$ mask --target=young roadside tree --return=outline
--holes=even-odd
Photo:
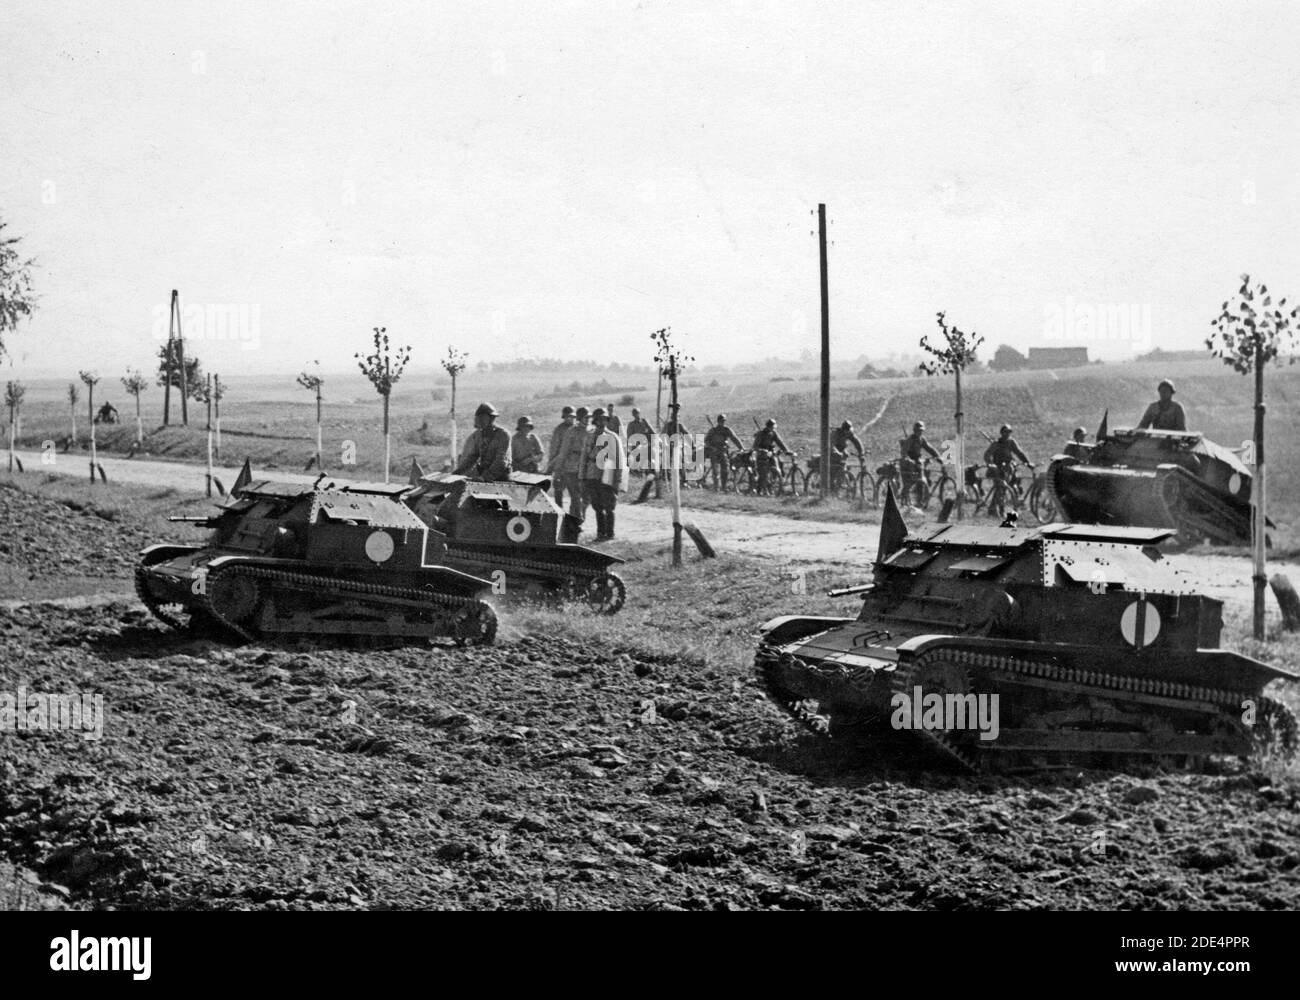
[[[1297,318],[1300,314],[1300,305],[1286,309],[1286,298],[1281,298],[1275,303],[1266,286],[1252,283],[1248,274],[1243,274],[1235,300],[1223,301],[1220,314],[1210,322],[1215,329],[1205,342],[1209,352],[1241,374],[1253,374],[1255,391],[1253,444],[1255,471],[1251,492],[1253,515],[1252,521],[1254,606],[1253,629],[1255,640],[1265,640],[1265,584],[1266,506],[1264,369],[1268,363],[1279,361],[1281,354],[1294,348]]]
[[[20,413],[21,405],[26,389],[20,381],[9,381],[6,386],[4,401],[9,413],[9,446],[8,471],[12,473],[15,461],[15,443],[16,423]]]
[[[468,354],[449,346],[447,356],[441,361],[441,365],[450,377],[452,390],[450,411],[451,429],[450,439],[451,453],[451,460],[454,466],[459,457],[458,442],[458,431],[456,421],[455,407],[457,379],[467,366]]]
[[[80,370],[79,377],[88,390],[88,409],[90,432],[90,478],[92,485],[95,481],[97,464],[96,431],[94,416],[94,388],[100,379],[98,375],[92,371]]]
[[[656,347],[654,361],[669,380],[670,392],[670,414],[678,427],[680,422],[680,410],[678,400],[678,376],[683,364],[694,361],[693,357],[685,355],[683,350],[672,342],[671,328],[661,328],[650,335]],[[681,462],[682,438],[681,433],[674,433],[669,439],[673,529],[672,565],[681,566],[682,556],[681,482],[682,476]]]
[[[316,444],[315,465],[318,471],[323,471],[322,430],[322,394],[323,378],[320,374],[319,361],[315,360],[312,365],[316,366],[312,372],[304,371],[299,374],[296,381],[300,386],[314,394],[316,406]]]
[[[16,329],[21,319],[29,317],[36,307],[36,298],[32,290],[31,269],[36,265],[33,260],[23,258],[16,248],[22,237],[4,236],[7,223],[0,221],[0,358],[5,354],[5,334]]]
[[[79,388],[75,382],[69,382],[67,388],[67,394],[70,406],[71,420],[71,431],[70,448],[76,446],[76,425],[75,421],[76,409],[79,398]]]
[[[364,357],[359,352],[354,355],[361,371],[371,383],[382,399],[383,411],[383,432],[385,447],[384,470],[384,482],[389,483],[391,451],[389,416],[390,399],[393,385],[399,380],[410,358],[411,346],[398,348],[395,355],[390,352],[389,339],[386,333],[386,327],[373,328],[373,353]]]
[[[147,378],[137,369],[128,371],[127,376],[122,378],[121,382],[126,391],[135,398],[137,431],[136,444],[142,445],[141,393],[147,390],[149,383]]]
[[[942,339],[940,344],[931,344],[926,336],[921,336],[920,347],[930,355],[932,360],[919,364],[919,370],[928,376],[952,374],[955,378],[956,409],[955,414],[955,467],[953,479],[956,484],[956,507],[958,520],[962,519],[963,513],[965,462],[961,375],[976,359],[976,351],[983,342],[983,338],[973,332],[968,333],[946,323],[945,312],[936,313]]]

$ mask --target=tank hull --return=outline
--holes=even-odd
[[[1293,756],[1298,742],[1296,719],[1283,704],[1264,695],[1270,683],[1300,679],[1287,670],[1220,648],[1222,603],[1197,592],[1196,581],[1156,547],[1173,532],[1159,529],[1052,524],[1033,528],[929,525],[909,536],[890,494],[872,582],[839,593],[861,593],[862,609],[855,618],[789,616],[771,620],[760,629],[754,669],[772,700],[810,730],[847,742],[866,734],[919,741],[946,762],[974,770],[1059,764],[1113,766],[1202,762],[1211,756]]]

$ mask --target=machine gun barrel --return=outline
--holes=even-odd
[[[832,597],[838,597],[862,594],[868,592],[874,588],[875,583],[865,583],[844,588],[834,589],[827,592],[827,596]]]
[[[208,527],[213,527],[212,519],[208,516],[171,515],[167,517],[169,522],[178,522],[199,524]]]

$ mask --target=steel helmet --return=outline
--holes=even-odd
[[[1163,379],[1157,386],[1158,391],[1167,387],[1171,394],[1175,392],[1175,388],[1173,382],[1168,379]]]
[[[766,427],[771,428],[776,427],[776,420],[769,418],[766,422]]]
[[[494,406],[487,402],[482,402],[477,408],[475,412],[475,416],[481,416],[485,415],[494,417],[498,415],[498,412]]]
[[[1000,428],[1000,434],[1006,435],[1012,433],[1012,427],[1007,424],[1003,424]]]

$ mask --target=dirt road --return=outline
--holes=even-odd
[[[878,525],[852,524],[740,512],[688,511],[686,519],[696,524],[716,549],[737,551],[783,563],[861,566],[865,570],[874,557],[878,541]],[[1180,559],[1200,580],[1205,593],[1226,602],[1228,612],[1249,613],[1251,602],[1251,565],[1248,556],[1183,554]],[[101,462],[110,483],[129,483],[196,493],[203,489],[204,468],[180,463],[104,457]],[[671,515],[665,507],[631,505],[621,502],[616,513],[619,537],[639,542],[672,541]],[[86,457],[58,455],[54,464],[44,465],[36,453],[18,453],[26,469],[72,476],[89,476]],[[255,475],[286,481],[312,482],[316,477],[277,470],[254,470]],[[1270,562],[1269,574],[1280,572],[1300,581],[1300,564]],[[229,488],[238,474],[238,469],[223,467],[213,470],[218,479]],[[1270,615],[1281,617],[1270,599]]]

